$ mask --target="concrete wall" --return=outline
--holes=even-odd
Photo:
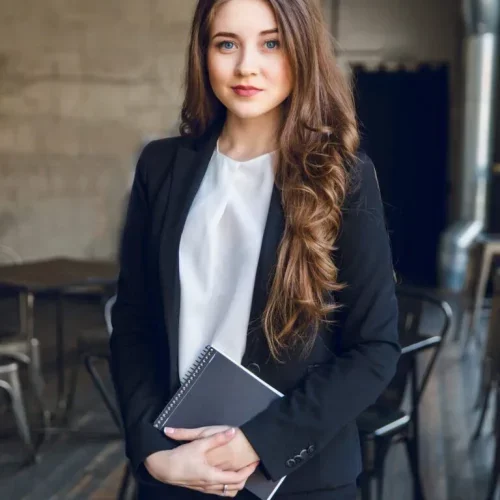
[[[145,3],[138,0],[23,0],[3,0],[0,19],[0,243],[11,246],[27,260],[58,255],[105,257],[114,255],[122,202],[137,151],[145,137],[170,134],[178,115],[181,98],[180,86],[190,19],[196,0],[151,0]],[[373,58],[373,49],[404,54],[421,60],[457,61],[456,1],[341,0],[338,17],[328,19],[333,29],[337,29],[340,43],[351,58]],[[322,3],[334,13],[335,0]]]
[[[114,254],[122,200],[126,190],[136,153],[145,137],[167,134],[175,123],[181,98],[180,86],[189,22],[196,0],[171,1],[109,0],[104,2],[93,0],[3,0],[0,19],[0,242],[15,249],[27,260],[55,255],[105,257]]]

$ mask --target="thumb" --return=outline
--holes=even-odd
[[[206,452],[212,449],[223,445],[231,441],[234,437],[236,433],[234,428],[231,428],[223,432],[220,432],[208,437],[203,439],[203,447]]]

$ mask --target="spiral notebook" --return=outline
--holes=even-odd
[[[167,426],[173,427],[192,428],[214,425],[226,425],[238,427],[266,408],[273,401],[283,395],[250,371],[232,360],[226,355],[212,346],[206,346],[183,380],[180,388],[154,422],[154,426],[161,431]],[[277,481],[268,480],[258,468],[247,480],[245,488],[261,499],[266,500],[271,499],[285,477]]]

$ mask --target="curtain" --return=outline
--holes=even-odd
[[[439,238],[446,225],[449,100],[448,67],[444,65],[435,67],[421,65],[414,71],[399,69],[395,71],[367,71],[361,67],[353,68],[355,99],[362,137],[362,147],[374,162],[379,179],[393,254],[396,273],[404,283],[426,286],[435,286],[437,282],[437,254]]]

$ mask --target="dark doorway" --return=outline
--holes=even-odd
[[[362,147],[373,160],[378,174],[392,247],[396,272],[405,283],[426,286],[435,286],[437,282],[437,253],[439,238],[446,225],[449,94],[447,66],[434,67],[421,65],[414,71],[401,70],[393,71],[367,71],[362,68],[354,68],[355,95],[362,136]]]

